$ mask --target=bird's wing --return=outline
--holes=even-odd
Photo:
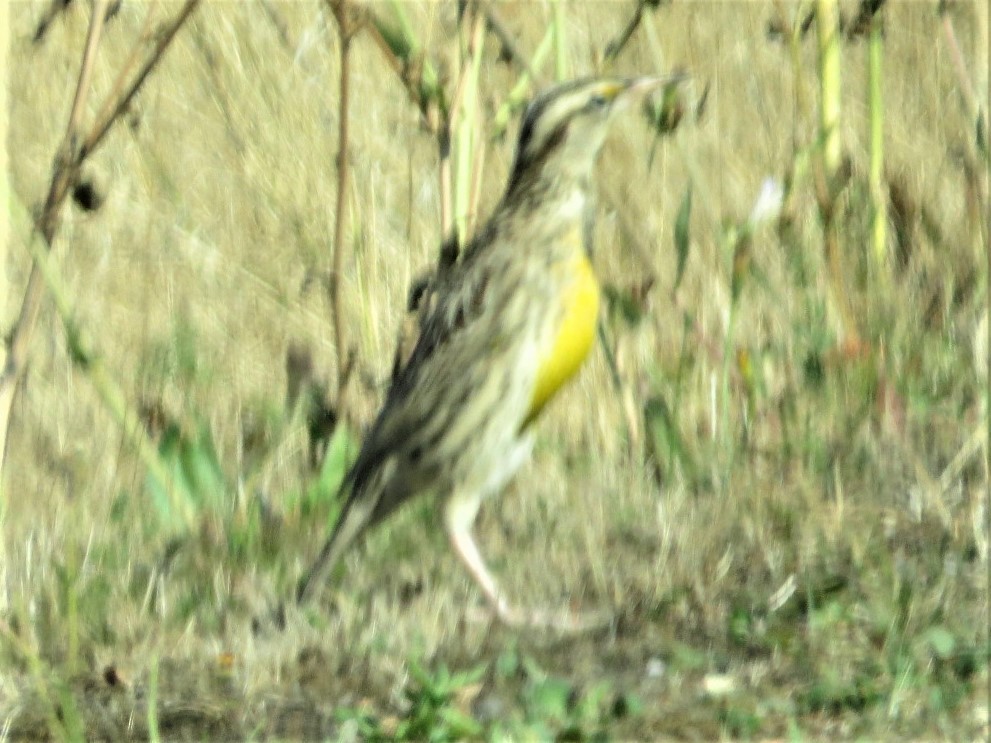
[[[488,333],[484,305],[489,286],[483,271],[475,271],[474,280],[467,276],[451,291],[445,293],[424,324],[412,354],[392,383],[387,398],[341,488],[345,502],[333,532],[313,565],[299,585],[298,600],[303,603],[323,582],[325,575],[349,547],[367,529],[381,521],[405,501],[431,487],[444,487],[443,474],[450,469],[448,458],[465,445],[463,438],[471,432],[464,415],[470,404],[478,411],[479,393],[491,385],[492,352],[500,346],[496,333]]]
[[[472,397],[467,367],[486,363],[472,349],[474,337],[467,334],[478,330],[467,326],[478,322],[487,282],[476,282],[473,291],[463,290],[444,295],[425,322],[413,352],[394,380],[384,403],[341,487],[345,502],[333,531],[316,560],[299,585],[298,601],[307,601],[351,544],[367,529],[381,521],[403,503],[432,485],[443,487],[444,483],[438,482],[445,470],[444,455],[461,442],[452,441],[448,431]]]
[[[460,267],[424,324],[411,356],[393,382],[383,406],[348,476],[348,502],[364,500],[366,507],[375,501],[368,515],[368,526],[380,521],[404,501],[431,486],[445,487],[441,479],[449,467],[450,458],[458,454],[492,407],[506,404],[501,391],[507,380],[499,378],[513,365],[504,359],[518,352],[519,334],[499,317],[500,304],[506,302],[489,277],[503,268],[497,261],[474,261]],[[510,285],[502,294],[513,291]]]
[[[528,373],[524,360],[528,342],[522,328],[529,309],[519,304],[526,296],[508,277],[513,255],[481,249],[487,246],[476,242],[465,251],[464,261],[453,268],[437,292],[438,301],[422,325],[420,336],[407,362],[395,376],[385,402],[341,488],[345,502],[333,532],[299,588],[298,599],[303,603],[323,581],[325,575],[358,537],[416,494],[451,487],[452,467],[496,411],[509,425],[520,426],[525,415],[530,393],[527,381],[508,377]],[[491,229],[484,233],[487,241],[496,233]]]

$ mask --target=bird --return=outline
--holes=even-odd
[[[558,84],[537,95],[523,112],[514,158],[505,191],[486,222],[465,247],[459,260],[436,278],[429,309],[421,319],[419,336],[406,361],[396,369],[382,406],[341,486],[342,510],[327,542],[298,585],[297,600],[301,605],[319,594],[329,572],[358,538],[416,496],[430,495],[439,501],[439,515],[454,551],[481,591],[495,617],[507,625],[581,629],[600,620],[578,616],[574,611],[527,608],[512,603],[488,568],[471,530],[483,502],[501,492],[532,452],[535,421],[557,392],[576,374],[594,345],[601,294],[585,240],[595,164],[615,114],[651,91],[681,79],[681,73],[630,78],[604,77],[579,79]]]

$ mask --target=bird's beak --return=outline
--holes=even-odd
[[[644,76],[627,80],[624,92],[624,97],[637,97],[645,95],[659,88],[688,79],[689,75],[683,71],[676,71],[665,75]]]
[[[647,95],[656,90],[689,78],[689,74],[680,71],[664,75],[644,76],[621,81],[618,85],[619,89],[615,96],[614,110],[622,110],[641,100]]]

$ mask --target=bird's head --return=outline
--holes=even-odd
[[[523,187],[536,185],[542,181],[562,181],[583,184],[587,181],[606,136],[612,116],[652,90],[681,78],[680,74],[627,79],[615,78],[584,79],[560,84],[541,93],[528,106],[522,119],[515,159],[510,178],[508,192]]]

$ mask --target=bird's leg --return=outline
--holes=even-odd
[[[481,504],[481,497],[460,497],[454,496],[444,506],[444,519],[449,538],[456,553],[482,591],[488,601],[499,615],[508,608],[494,577],[488,569],[472,535],[471,530]]]
[[[568,611],[557,611],[538,609],[527,610],[512,606],[503,594],[494,577],[488,569],[471,532],[471,528],[480,506],[480,499],[467,499],[459,502],[449,502],[444,512],[445,522],[451,543],[458,556],[482,591],[496,616],[507,625],[551,628],[566,631],[584,631],[605,627],[611,622],[611,616],[605,614],[583,615]]]

